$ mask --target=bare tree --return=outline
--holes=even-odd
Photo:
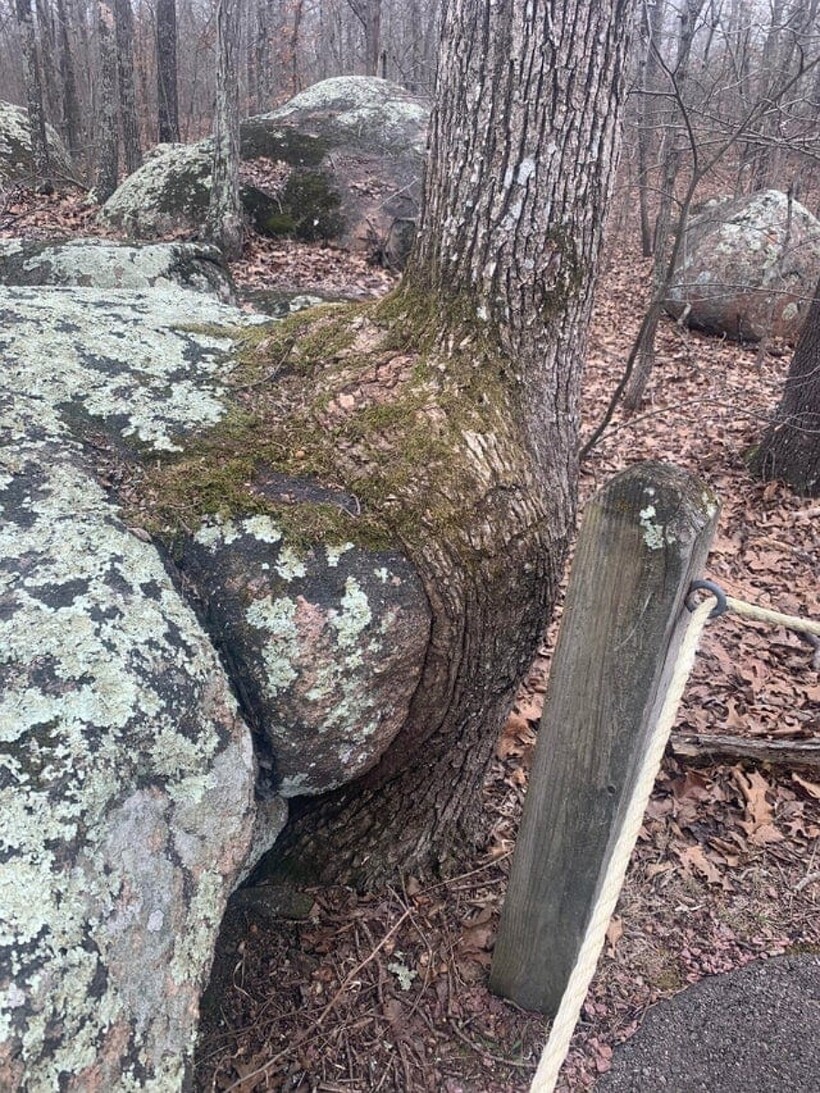
[[[20,36],[29,121],[32,158],[37,186],[41,191],[50,192],[53,187],[50,177],[51,168],[46,133],[43,100],[42,80],[32,13],[31,0],[16,0],[16,13]]]
[[[814,497],[820,496],[820,282],[818,282],[812,302],[792,359],[782,398],[773,423],[764,436],[752,459],[752,469],[763,479],[784,479],[799,493]]]
[[[113,8],[110,0],[96,0],[97,29],[100,57],[100,97],[97,123],[98,133],[97,138],[98,156],[95,186],[95,195],[99,203],[103,203],[112,195],[118,184],[118,108],[115,33]]]
[[[71,157],[76,162],[80,155],[82,126],[74,63],[68,29],[68,19],[64,0],[55,0],[58,48],[58,64],[61,86],[61,129],[68,146]]]
[[[133,56],[133,41],[134,37],[133,16],[130,0],[114,0],[114,8],[116,43],[117,77],[119,112],[126,170],[130,174],[142,164],[142,158],[136,102]]]
[[[346,0],[361,24],[364,35],[364,54],[365,74],[370,75],[378,75],[381,49],[381,30],[382,0]]]
[[[213,147],[212,181],[206,231],[207,237],[219,247],[227,259],[232,260],[240,256],[243,242],[243,226],[239,187],[240,142],[238,88],[236,65],[237,42],[239,26],[239,0],[217,0],[216,16],[217,28],[217,84]]]
[[[158,134],[159,142],[176,142],[180,140],[177,76],[177,33],[176,0],[157,0],[156,11],[156,58],[157,80]]]

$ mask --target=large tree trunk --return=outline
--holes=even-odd
[[[764,479],[784,479],[800,494],[815,497],[820,496],[820,282],[819,282],[791,363],[781,402],[772,425],[767,431],[753,458],[753,469]]]
[[[178,142],[180,138],[177,75],[177,35],[176,0],[157,0],[156,16],[157,65],[158,123],[158,142]]]
[[[212,182],[206,232],[207,237],[221,249],[227,260],[235,260],[242,252],[243,234],[242,209],[239,194],[240,133],[239,124],[238,81],[236,61],[239,14],[238,0],[218,0],[216,12],[217,32],[217,94],[213,141]]]
[[[451,0],[444,14],[436,102],[431,122],[431,153],[418,246],[398,293],[375,313],[386,333],[376,367],[389,373],[384,353],[400,362],[417,353],[409,374],[424,378],[412,416],[426,421],[433,443],[446,446],[446,461],[425,458],[384,496],[383,512],[424,582],[433,618],[427,657],[406,725],[376,767],[358,781],[321,799],[296,802],[294,822],[273,856],[306,876],[367,883],[395,870],[438,868],[483,839],[481,785],[500,725],[534,652],[554,599],[575,517],[580,375],[604,217],[611,189],[622,104],[631,0],[569,0],[562,5],[530,0]],[[338,444],[333,474],[356,494],[363,464],[394,461],[385,432],[368,453]],[[407,428],[404,413],[395,428]]]

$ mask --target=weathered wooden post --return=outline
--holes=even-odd
[[[490,977],[491,989],[524,1007],[555,1015],[578,955],[595,897],[604,876],[634,786],[640,759],[656,721],[674,667],[684,625],[684,602],[690,582],[700,575],[716,525],[718,504],[710,489],[688,473],[669,465],[645,462],[618,474],[588,505],[579,536],[546,701]]]

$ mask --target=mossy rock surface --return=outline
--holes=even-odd
[[[274,112],[246,119],[241,124],[241,155],[244,162],[255,167],[242,188],[243,203],[251,223],[262,235],[288,236],[307,241],[338,239],[349,247],[383,257],[389,250],[393,266],[401,263],[408,249],[407,234],[419,211],[421,177],[429,112],[427,105],[399,87],[374,77],[337,77],[311,87]],[[210,182],[211,140],[188,146],[160,146],[141,168],[126,179],[100,212],[102,222],[142,239],[174,230],[198,230],[207,211]],[[269,186],[260,182],[260,163],[285,164],[290,173],[273,172]],[[399,248],[390,239],[395,224],[401,223],[403,243]]]

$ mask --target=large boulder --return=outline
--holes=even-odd
[[[376,77],[345,77],[329,79],[308,89],[271,113],[246,119],[241,123],[241,150],[246,176],[242,194],[247,214],[259,232],[270,235],[291,235],[305,240],[338,239],[351,248],[369,251],[398,266],[406,257],[420,200],[420,186],[429,111],[425,103],[397,86]],[[207,208],[210,185],[211,141],[207,140],[194,145],[160,146],[144,165],[125,180],[101,211],[101,222],[144,238],[180,230],[195,231],[201,224]],[[286,169],[269,171],[277,163]]]
[[[712,201],[701,213],[692,217],[686,229],[683,247],[665,307],[675,319],[685,316],[685,322],[697,329],[742,341],[756,341],[769,336],[795,341],[811,300],[820,264],[820,223],[804,206],[773,189],[734,200]]]
[[[0,1087],[84,1090],[182,1089],[187,1081],[200,997],[227,897],[278,836],[287,815],[287,796],[335,787],[374,764],[400,729],[421,673],[430,626],[428,602],[416,574],[399,551],[312,532],[301,510],[356,506],[356,499],[306,480],[270,474],[233,495],[229,467],[209,467],[214,487],[191,516],[189,501],[164,495],[162,511],[186,510],[173,528],[142,523],[154,499],[141,494],[150,467],[195,461],[204,437],[235,428],[242,339],[265,336],[268,325],[203,293],[176,286],[126,289],[29,285],[0,287],[0,345],[6,365],[0,396],[0,652],[0,807],[5,818],[0,884],[4,969],[0,974]]]
[[[200,994],[207,980],[218,923],[249,849],[254,819],[254,761],[251,740],[212,647],[192,611],[180,600],[155,550],[132,534],[92,477],[92,468],[75,443],[43,433],[38,400],[18,397],[4,407],[4,423],[18,438],[0,449],[0,804],[3,833],[0,898],[4,958],[0,981],[0,1086],[4,1089],[90,1091],[181,1088],[190,1072]]]
[[[28,111],[21,107],[0,101],[0,188],[14,181],[34,183],[34,164],[32,158]],[[70,175],[72,170],[69,154],[62,141],[52,126],[46,125],[46,137],[52,168],[57,174]]]
[[[251,716],[276,760],[276,791],[285,797],[325,792],[364,772],[379,758],[405,722],[429,639],[429,611],[421,584],[407,560],[397,551],[362,551],[349,542],[292,548],[280,523],[268,516],[257,515],[236,520],[209,519],[182,546],[177,560],[181,570],[207,597],[208,626],[237,667],[234,676]],[[297,487],[303,499],[352,505],[353,499],[341,493],[333,496],[313,485],[279,477],[275,487],[278,496]]]
[[[13,239],[0,241],[0,285],[54,285],[120,289],[169,288],[175,285],[207,293],[224,302],[233,302],[234,291],[230,275],[217,248],[195,243],[151,244],[134,245],[93,239],[75,239],[57,243]]]

